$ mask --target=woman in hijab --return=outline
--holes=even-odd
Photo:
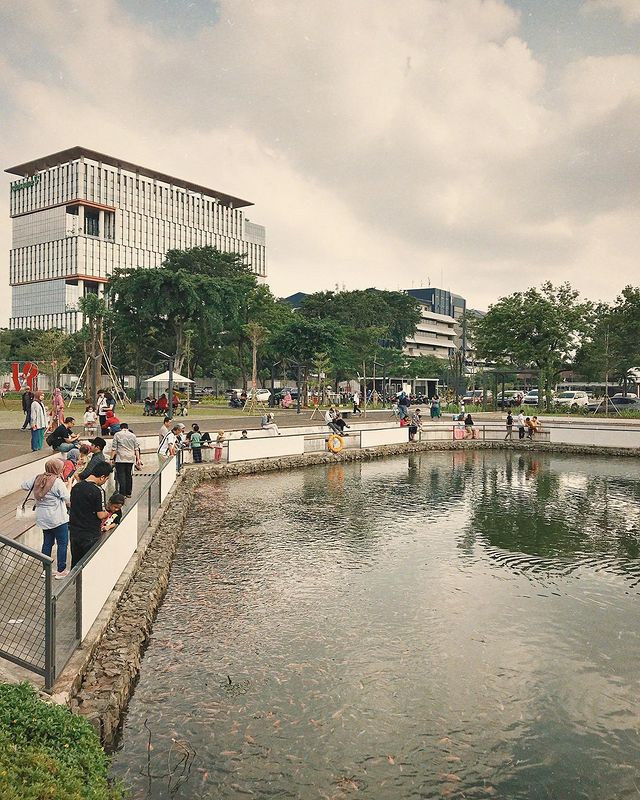
[[[68,528],[69,515],[67,507],[70,501],[70,493],[62,478],[65,461],[58,457],[52,457],[45,462],[45,472],[23,482],[22,489],[32,492],[35,499],[36,515],[36,523],[43,531],[43,540],[42,553],[50,557],[55,542],[57,546],[57,571],[54,577],[61,580],[69,574],[66,568],[69,535]]]
[[[60,388],[56,387],[53,391],[52,399],[51,420],[52,429],[64,423],[65,413],[64,414],[65,406],[64,400]]]

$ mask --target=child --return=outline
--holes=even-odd
[[[200,429],[198,425],[194,423],[192,426],[192,430],[188,436],[189,439],[194,463],[202,463],[202,454],[201,450],[202,444],[202,434],[200,433]]]
[[[248,433],[246,429],[241,431],[241,439],[248,439]]]
[[[94,438],[97,434],[98,421],[98,416],[93,406],[89,405],[86,409],[84,416],[84,427],[85,435]]]
[[[72,478],[76,471],[78,459],[78,450],[74,448],[74,449],[68,452],[66,460],[64,462],[62,478],[65,482],[71,478]]]
[[[125,496],[119,493],[114,493],[109,500],[107,504],[107,510],[110,514],[101,522],[101,534],[112,530],[120,524],[122,517],[122,511],[125,501]]]
[[[224,431],[219,429],[216,439],[214,453],[214,461],[219,462],[222,457],[224,438]]]

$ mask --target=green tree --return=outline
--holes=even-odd
[[[52,382],[52,388],[58,386],[60,374],[65,370],[71,359],[70,352],[72,342],[69,335],[58,329],[48,329],[35,334],[31,340],[31,346],[34,360],[39,361],[39,371],[49,375]]]
[[[584,331],[591,304],[579,301],[579,294],[567,282],[556,287],[548,281],[538,289],[533,288],[504,297],[490,307],[485,317],[477,322],[476,345],[480,356],[492,360],[524,367],[535,365],[540,375],[540,406],[544,397],[542,389],[546,388],[547,408],[551,404],[551,383],[559,369],[570,361],[576,349],[579,337]]]

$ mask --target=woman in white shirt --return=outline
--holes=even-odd
[[[64,462],[61,458],[53,457],[45,462],[45,472],[22,483],[22,488],[27,491],[32,492],[35,500],[36,516],[36,523],[43,531],[42,553],[51,557],[53,545],[57,544],[57,572],[54,577],[60,580],[68,575],[66,567],[69,537],[68,524],[69,519],[68,506],[70,499],[70,493],[62,478]]]

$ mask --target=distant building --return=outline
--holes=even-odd
[[[408,355],[415,356],[431,355],[443,359],[448,359],[451,354],[459,349],[464,349],[464,338],[463,319],[466,308],[466,300],[458,295],[435,287],[405,290],[407,294],[413,297],[420,303],[421,319],[413,336],[407,338],[403,349]]]
[[[10,214],[14,225],[9,268],[12,302],[11,328],[60,328],[73,333],[82,326],[82,315],[78,310],[78,300],[86,294],[101,294],[104,285],[116,268],[154,268],[161,264],[168,250],[210,245],[224,252],[242,253],[257,276],[266,277],[265,228],[247,220],[242,209],[253,204],[239,198],[81,147],[75,147],[9,168],[6,172],[19,176],[10,186]]]

